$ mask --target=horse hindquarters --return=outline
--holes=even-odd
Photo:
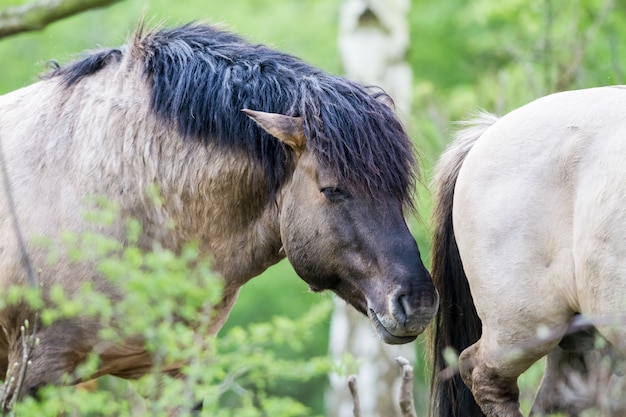
[[[576,268],[575,243],[575,202],[580,189],[577,181],[581,174],[581,162],[587,157],[596,126],[583,124],[593,118],[592,109],[585,103],[595,101],[577,93],[565,93],[544,98],[510,113],[483,135],[465,161],[457,182],[454,211],[455,234],[478,314],[482,321],[482,336],[475,346],[463,353],[460,360],[464,378],[484,412],[490,416],[520,416],[517,387],[517,377],[536,361],[553,350],[564,335],[574,314],[580,310],[580,296],[577,287],[580,277]]]

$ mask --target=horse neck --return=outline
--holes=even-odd
[[[238,285],[257,275],[280,259],[278,253],[281,246],[277,204],[272,201],[261,168],[245,151],[234,150],[181,137],[177,129],[158,119],[149,108],[150,92],[138,69],[136,74],[123,70],[106,75],[106,68],[93,79],[86,78],[74,87],[75,91],[65,105],[68,109],[85,109],[74,120],[79,129],[80,140],[74,144],[74,165],[84,188],[95,194],[103,194],[117,201],[124,216],[137,218],[143,226],[145,246],[150,246],[155,241],[165,248],[179,251],[186,242],[195,241],[203,253],[212,257],[214,267],[228,281]],[[149,189],[155,190],[160,195],[155,196]]]
[[[191,152],[178,152],[178,162],[166,166],[160,185],[163,195],[163,208],[176,226],[176,235],[183,241],[195,240],[201,243],[201,249],[212,256],[215,268],[232,284],[240,285],[280,260],[279,251],[281,246],[278,211],[278,205],[271,197],[262,173],[245,153],[221,150],[214,146],[184,144],[194,148]],[[177,144],[181,143],[180,138],[174,138]],[[179,169],[184,163],[187,169]]]

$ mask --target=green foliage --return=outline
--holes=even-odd
[[[113,384],[94,393],[62,387],[47,387],[41,390],[39,401],[28,398],[15,406],[11,415],[20,416],[36,415],[127,416],[138,415],[166,416],[173,408],[187,416],[199,401],[203,402],[202,416],[252,416],[269,415],[286,417],[312,415],[311,410],[294,398],[273,394],[277,387],[326,375],[331,368],[330,360],[325,356],[302,359],[301,352],[311,340],[320,324],[327,321],[331,308],[330,300],[323,300],[305,314],[295,319],[277,316],[266,322],[234,327],[218,339],[203,335],[202,330],[208,327],[213,307],[220,301],[222,281],[213,274],[207,261],[199,258],[197,247],[190,243],[178,255],[159,247],[147,251],[138,246],[140,227],[136,221],[129,221],[126,228],[128,237],[122,242],[98,233],[64,234],[62,253],[67,253],[72,262],[89,262],[120,294],[114,302],[106,295],[95,290],[93,283],[87,282],[77,294],[67,295],[61,287],[53,287],[43,295],[40,288],[12,287],[2,301],[4,306],[23,302],[40,312],[42,326],[48,326],[56,321],[79,317],[96,317],[101,325],[100,338],[115,344],[126,340],[139,338],[154,360],[154,371],[132,384]],[[67,380],[87,379],[99,369],[99,357],[93,353]],[[116,217],[115,207],[107,203],[88,218],[99,219],[106,224]],[[158,372],[173,363],[184,363],[181,378],[173,378]],[[276,355],[280,348],[291,353],[292,358]]]
[[[619,30],[626,22],[623,3],[606,0],[584,0],[568,2],[553,0],[480,0],[468,3],[460,0],[448,0],[440,2],[415,2],[411,17],[411,25],[413,45],[410,58],[419,85],[428,84],[428,94],[424,97],[418,93],[417,98],[420,111],[432,111],[432,101],[443,113],[443,120],[465,119],[468,113],[480,108],[503,113],[544,95],[560,90],[589,87],[625,82],[626,57],[620,52],[626,42],[626,33]]]

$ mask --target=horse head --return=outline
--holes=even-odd
[[[301,118],[271,113],[243,110],[259,125],[295,152],[296,165],[290,180],[284,187],[278,199],[280,214],[280,232],[285,254],[297,273],[315,292],[331,290],[369,318],[378,335],[387,343],[398,344],[413,341],[426,327],[438,309],[438,296],[428,272],[422,263],[418,247],[407,226],[403,214],[403,203],[394,197],[376,197],[342,183],[333,172],[322,164],[308,146]]]

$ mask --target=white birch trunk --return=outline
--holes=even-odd
[[[398,113],[403,118],[408,116],[411,104],[412,72],[406,58],[410,40],[407,17],[410,5],[409,0],[343,0],[340,11],[339,46],[345,75],[350,78],[366,85],[376,85],[384,88],[394,99]]]

